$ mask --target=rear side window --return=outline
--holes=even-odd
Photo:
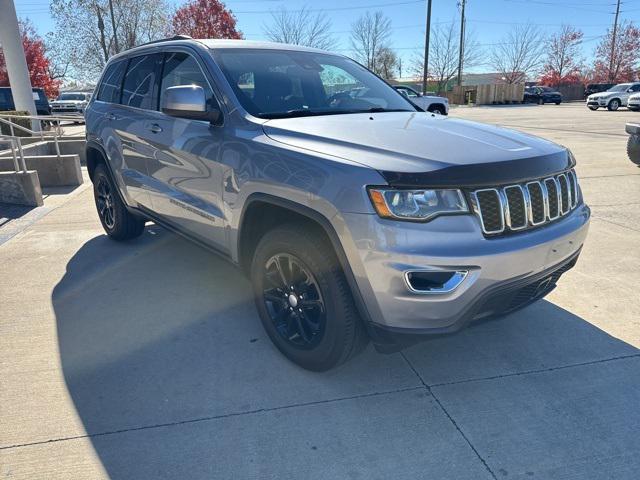
[[[121,90],[122,81],[126,64],[126,61],[118,61],[108,66],[104,75],[98,91],[97,100],[112,103],[119,103]]]
[[[203,88],[209,106],[215,106],[215,102],[213,98],[213,93],[207,81],[205,76],[197,62],[191,55],[183,52],[166,53],[160,96],[160,105],[162,105],[165,90],[170,87],[177,86],[195,85]]]
[[[163,54],[153,54],[134,57],[130,60],[124,80],[122,99],[121,104],[144,109],[153,110],[157,109],[159,74],[162,64]]]

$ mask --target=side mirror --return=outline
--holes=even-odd
[[[165,88],[161,108],[162,112],[168,115],[181,118],[200,120],[207,120],[213,123],[219,119],[220,115],[220,111],[216,109],[207,109],[206,96],[202,87],[194,85],[184,85]]]

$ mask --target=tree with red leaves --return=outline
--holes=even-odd
[[[608,30],[606,35],[601,41],[596,50],[596,61],[594,65],[594,78],[596,82],[607,83],[619,83],[632,81],[636,79],[638,74],[637,69],[638,62],[640,61],[640,28],[635,27],[632,22],[624,22],[618,29],[617,35],[615,41],[615,45],[613,45],[613,34],[611,29]],[[612,55],[612,45],[613,47],[613,60],[611,63]]]
[[[192,0],[175,11],[172,20],[172,29],[175,34],[188,35],[194,38],[203,38],[242,39],[242,33],[236,29],[236,19],[230,10],[228,10],[224,4],[218,0]]]
[[[58,94],[61,81],[58,79],[53,79],[50,74],[50,60],[47,55],[45,44],[42,38],[38,36],[32,24],[28,21],[20,21],[19,26],[22,39],[22,43],[29,72],[30,80],[32,87],[37,88],[43,88],[47,96],[54,99]],[[6,63],[2,52],[0,49],[0,86],[9,86],[9,81]]]
[[[540,83],[544,85],[555,86],[580,83],[581,75],[582,61],[580,55],[580,48],[583,36],[582,32],[569,25],[563,25],[560,31],[554,34],[548,39],[546,47],[547,54],[547,58],[544,65]]]

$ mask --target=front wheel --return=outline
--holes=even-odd
[[[445,111],[444,107],[438,106],[434,106],[429,109],[429,112],[440,115],[446,115],[446,111]]]
[[[286,225],[270,231],[261,239],[256,249],[251,268],[251,278],[257,310],[265,330],[276,347],[291,361],[306,369],[314,371],[326,371],[343,363],[361,351],[367,343],[367,337],[344,274],[338,263],[331,246],[312,230],[296,225]]]
[[[120,197],[105,165],[101,163],[96,167],[93,177],[93,186],[95,203],[102,226],[109,237],[118,241],[123,241],[135,238],[141,235],[144,229],[145,223],[144,219],[136,216],[129,212]]]
[[[538,104],[540,105],[544,105],[544,101],[541,97],[539,100],[538,98]]]
[[[589,109],[593,111],[599,110],[598,109],[599,107],[597,106],[588,106]]]
[[[609,102],[608,107],[607,107],[609,111],[617,111],[620,106],[620,101],[616,99],[614,99]]]

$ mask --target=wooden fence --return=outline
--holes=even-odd
[[[455,86],[451,92],[446,92],[450,103],[455,104],[465,104],[472,103],[478,105],[522,103],[524,95],[524,83],[518,84],[489,84],[473,86]]]

